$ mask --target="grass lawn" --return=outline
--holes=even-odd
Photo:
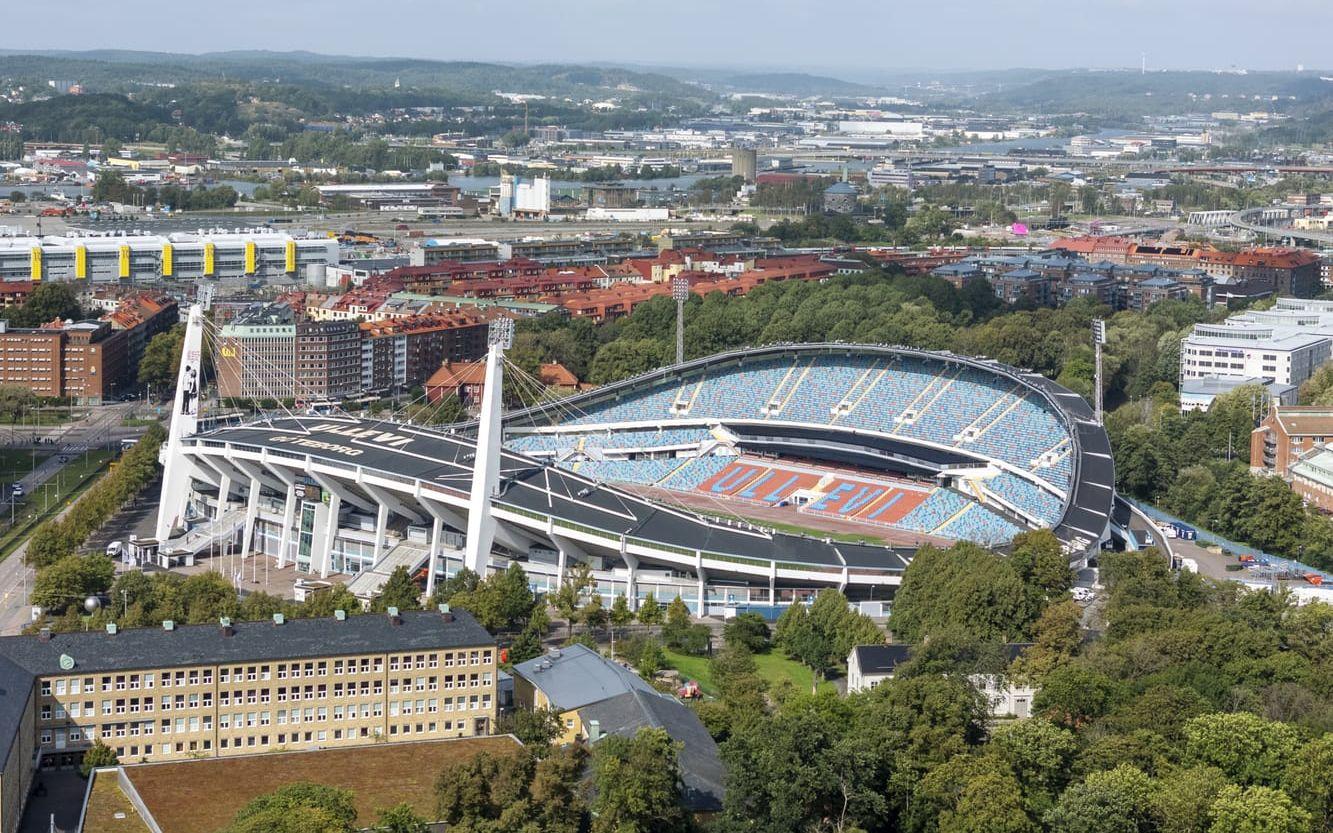
[[[781,532],[818,538],[830,538],[836,541],[861,544],[870,543],[883,543],[872,534],[859,534],[823,529],[776,521],[765,518],[746,518],[743,506],[737,506],[737,511],[731,514],[688,505],[687,510],[705,516],[728,520],[732,520],[739,517],[757,525]]]
[[[813,674],[809,668],[784,656],[774,649],[768,653],[754,655],[759,675],[772,686],[776,686],[788,679],[798,691],[807,692],[811,690]],[[717,690],[711,675],[711,666],[707,657],[690,656],[664,649],[668,664],[679,672],[683,678],[696,680],[707,695],[716,696]],[[826,680],[820,684],[819,691],[836,691],[836,685]]]

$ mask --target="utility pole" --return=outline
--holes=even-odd
[[[676,364],[683,364],[684,326],[684,305],[690,294],[690,288],[688,279],[677,277],[672,280],[672,296],[676,303],[677,308],[676,323]]]
[[[1095,419],[1098,425],[1102,424],[1103,418],[1103,381],[1102,358],[1103,346],[1106,342],[1106,325],[1104,320],[1095,318],[1092,322],[1092,329],[1095,357],[1094,403]]]

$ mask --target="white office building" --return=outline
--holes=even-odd
[[[1240,380],[1258,378],[1285,385],[1299,385],[1309,378],[1318,367],[1329,359],[1331,341],[1327,335],[1244,321],[1229,321],[1222,324],[1197,324],[1191,333],[1182,339],[1180,375],[1181,382],[1208,378]]]

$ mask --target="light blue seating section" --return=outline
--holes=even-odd
[[[659,430],[639,430],[608,432],[601,431],[583,434],[538,434],[518,435],[508,440],[506,445],[516,451],[527,453],[559,453],[578,448],[582,438],[582,448],[611,450],[644,449],[697,445],[708,440],[711,435],[707,428],[667,428]]]
[[[673,458],[655,459],[585,461],[561,463],[561,467],[573,470],[584,476],[598,480],[645,484],[654,484],[677,468],[681,461]]]
[[[1046,490],[1029,481],[1010,473],[1005,472],[984,482],[987,489],[1009,502],[1022,507],[1046,523],[1052,525],[1058,522],[1061,516],[1062,506],[1060,499]]]
[[[876,431],[981,454],[1029,471],[1062,491],[1068,491],[1072,472],[1068,454],[1052,467],[1033,467],[1038,458],[1068,440],[1068,432],[1059,417],[1040,396],[979,368],[912,357],[824,355],[759,359],[708,371],[708,375],[667,382],[617,402],[589,406],[569,424],[584,425],[645,420],[666,425],[676,419],[741,419],[826,424]],[[669,444],[677,438],[670,428],[660,432],[635,428],[622,439],[613,436],[600,442],[602,448],[634,448],[636,442],[655,437],[653,446]],[[567,440],[519,438],[514,441],[515,450],[559,450],[565,446],[546,448],[542,443],[558,444]],[[678,398],[693,402],[687,413],[674,415],[671,408]],[[765,415],[765,407],[776,398],[783,404],[777,414]],[[848,413],[834,416],[835,409],[844,401],[853,406]],[[910,408],[916,416],[909,426],[898,419]],[[970,427],[976,435],[971,441],[960,437]]]
[[[1021,531],[1018,527],[982,506],[974,503],[963,512],[936,530],[935,534],[950,538],[967,540],[986,545],[998,545],[1007,543]]]
[[[971,502],[958,493],[943,489],[936,489],[920,504],[895,524],[895,526],[913,531],[929,533],[965,507]]]

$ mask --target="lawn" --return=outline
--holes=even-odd
[[[773,687],[790,680],[797,691],[807,692],[811,690],[813,674],[809,668],[784,656],[777,649],[767,653],[754,655],[759,675]],[[668,664],[679,672],[683,679],[695,679],[706,694],[716,696],[718,691],[712,679],[710,662],[707,657],[689,656],[665,649]],[[819,691],[836,691],[835,684],[826,680],[820,684]]]

